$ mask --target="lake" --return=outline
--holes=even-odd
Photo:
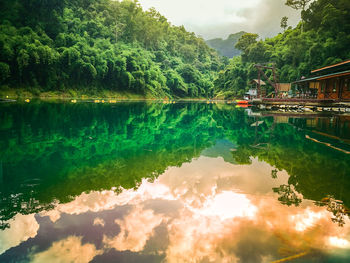
[[[350,115],[291,115],[281,112],[261,112],[226,104],[188,103],[165,104],[161,103],[127,102],[113,104],[79,103],[49,103],[33,101],[29,103],[0,103],[0,262],[350,262]]]

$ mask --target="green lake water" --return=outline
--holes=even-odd
[[[36,101],[28,103],[0,103],[0,262],[276,262],[350,262],[350,115],[289,115],[285,113],[260,112],[224,104],[188,103],[165,104],[161,103],[119,103],[115,104],[73,103],[45,103]]]

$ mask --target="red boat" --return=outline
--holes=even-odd
[[[236,100],[236,103],[239,104],[247,104],[250,102],[247,100]]]
[[[241,108],[247,108],[252,105],[244,104],[237,104],[236,107]]]

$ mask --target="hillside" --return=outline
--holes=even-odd
[[[154,9],[144,11],[137,1],[87,0],[1,0],[0,17],[0,89],[21,88],[39,94],[44,91],[79,91],[96,94],[105,90],[138,94],[153,97],[205,97],[213,95],[213,83],[218,70],[222,69],[222,60],[219,55],[207,46],[204,40],[180,27],[173,26]]]
[[[241,51],[235,48],[235,45],[238,41],[240,37],[246,33],[247,32],[241,31],[239,32],[234,34],[230,34],[227,39],[217,38],[209,40],[206,41],[207,44],[214,49],[217,50],[220,55],[225,56],[229,58],[231,58],[235,56],[239,56],[241,53]]]
[[[309,75],[311,70],[345,60],[350,58],[350,2],[347,0],[315,0],[306,10],[302,12],[302,21],[300,21],[296,28],[290,28],[274,37],[260,40],[258,34],[245,34],[238,42],[236,46],[240,48],[242,52],[241,56],[233,58],[225,69],[219,73],[219,77],[216,81],[216,93],[222,96],[229,97],[239,97],[243,95],[248,86],[249,81],[257,77],[257,72],[253,65],[259,63],[275,64],[280,82],[291,82]],[[271,72],[267,72],[267,76],[271,77]]]

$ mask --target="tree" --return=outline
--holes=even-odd
[[[238,41],[234,47],[240,50],[245,52],[251,45],[257,42],[257,38],[260,36],[257,34],[251,33],[247,33],[243,35],[242,36]]]
[[[297,192],[293,189],[292,185],[287,184],[289,185],[283,184],[285,185],[280,185],[280,187],[277,187],[273,188],[273,192],[278,193],[279,195],[278,200],[283,204],[289,206],[293,205],[298,206],[302,201],[302,199],[298,197]]]
[[[301,9],[302,11],[302,16],[305,11],[306,6],[313,0],[287,0],[285,4],[286,5],[294,9],[299,10]],[[303,23],[301,25],[301,31],[303,31]],[[302,17],[302,22],[303,22],[303,18]]]
[[[285,31],[288,26],[287,21],[288,23],[288,17],[284,16],[285,17],[282,17],[280,25],[283,30]]]
[[[5,80],[10,76],[10,68],[8,64],[6,63],[0,62],[0,83]]]
[[[118,21],[116,21],[115,26],[115,41],[117,42],[119,40],[119,36],[121,36],[126,26],[126,24],[124,24]]]
[[[252,44],[246,51],[243,58],[244,58],[244,62],[246,59],[247,61],[261,63],[268,62],[271,55],[271,51],[270,53],[269,50],[271,47],[264,42],[263,41],[259,41],[259,42]]]
[[[300,10],[304,11],[306,7],[312,0],[287,0],[285,4],[286,5],[294,9],[298,10],[302,9]]]
[[[110,0],[75,0],[71,1],[53,0],[29,0],[17,1],[3,0],[1,4],[0,17],[0,85],[31,87],[36,86],[43,91],[58,89],[62,91],[66,87],[93,93],[105,90],[123,91],[156,97],[173,96],[188,96],[192,94],[207,94],[213,90],[213,83],[219,69],[224,68],[224,60],[213,50],[208,47],[203,39],[199,38],[193,33],[186,31],[184,27],[173,26],[153,8],[144,12],[137,0],[114,1]],[[172,73],[167,72],[171,67]]]

